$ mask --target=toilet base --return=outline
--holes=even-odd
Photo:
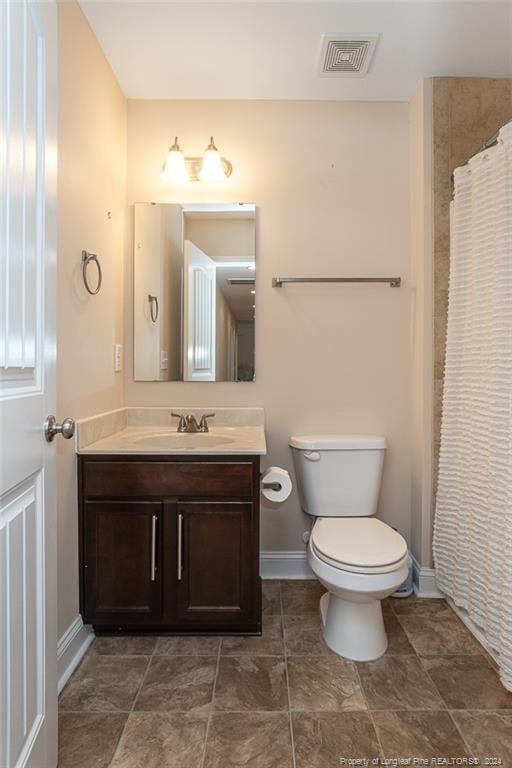
[[[369,661],[377,659],[385,653],[388,644],[382,615],[381,600],[372,600],[365,602],[352,602],[341,598],[327,591],[320,599],[320,608],[325,642],[333,652],[345,658],[356,661]]]

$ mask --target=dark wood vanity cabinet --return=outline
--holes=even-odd
[[[89,456],[80,455],[78,459],[79,475],[80,592],[83,621],[92,624],[97,632],[125,632],[257,633],[261,632],[261,584],[259,574],[259,457],[201,457]]]
[[[122,623],[135,621],[141,625],[161,620],[162,609],[162,592],[161,569],[157,566],[161,560],[160,541],[156,535],[162,520],[162,502],[108,501],[86,501],[83,510],[83,614],[98,621]]]
[[[181,503],[177,505],[178,521],[178,531],[182,531],[182,561],[178,563],[177,615],[180,620],[188,625],[215,624],[231,627],[247,620],[251,605],[254,589],[251,576],[253,570],[252,535],[253,502],[198,501]]]

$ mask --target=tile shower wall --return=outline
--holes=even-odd
[[[434,327],[434,412],[433,416],[434,450],[434,498],[437,480],[437,470],[440,441],[442,399],[444,376],[445,341],[447,320],[449,267],[449,206],[451,198],[451,175],[454,169],[465,164],[498,129],[512,118],[512,79],[464,78],[443,78],[433,79],[433,184],[434,274],[433,297]]]

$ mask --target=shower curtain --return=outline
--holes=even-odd
[[[512,122],[501,129],[497,145],[473,157],[466,166],[456,169],[454,176],[454,197],[451,207],[451,233],[449,303],[440,454],[434,535],[434,557],[438,585],[484,634],[489,645],[499,656],[501,680],[507,689],[512,690],[512,287]]]

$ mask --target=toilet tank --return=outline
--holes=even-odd
[[[304,435],[290,438],[289,443],[292,451],[300,503],[304,512],[314,517],[357,517],[370,516],[376,513],[379,495],[386,442],[385,437],[370,435]]]

